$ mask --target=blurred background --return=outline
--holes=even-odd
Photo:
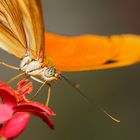
[[[63,73],[66,77],[80,84],[81,90],[92,100],[94,100],[110,113],[122,121],[118,124],[114,122],[98,110],[96,106],[87,104],[77,93],[77,92],[64,81],[60,81],[53,84],[52,95],[50,103],[50,106],[57,115],[57,116],[53,118],[55,125],[55,130],[50,130],[40,119],[33,117],[32,118],[28,126],[24,132],[17,140],[25,140],[29,139],[36,140],[40,139],[43,140],[86,140],[84,139],[93,140],[125,140],[140,139],[140,65],[140,64],[127,67],[105,70],[85,72],[69,73]],[[94,34],[106,35],[130,33],[136,34],[140,34],[140,7],[140,0],[64,0],[43,0],[42,2],[45,24],[47,31],[67,35]],[[18,66],[20,61],[16,58],[0,50],[0,60]],[[17,72],[1,66],[0,79],[6,81],[13,76],[17,74]],[[47,94],[47,87],[44,87],[41,92],[37,100],[41,101],[45,101]],[[40,87],[40,83],[34,82],[34,93]]]

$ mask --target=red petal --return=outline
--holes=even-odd
[[[0,96],[2,99],[3,103],[8,105],[12,107],[17,105],[16,104],[15,92],[12,88],[1,82],[0,83]]]
[[[0,137],[3,137],[7,139],[11,139],[16,137],[24,130],[28,123],[30,116],[28,113],[21,112],[23,113],[18,113],[13,116],[1,129],[0,132]]]
[[[0,124],[3,123],[11,118],[13,114],[14,110],[9,106],[5,104],[0,104]]]
[[[26,112],[34,111],[37,112],[44,112],[51,116],[55,116],[55,113],[48,107],[44,105],[37,102],[31,102],[31,101],[27,103],[22,103],[15,107],[14,109],[18,112],[23,112],[21,111]]]
[[[52,129],[54,129],[54,123],[53,122],[46,113],[42,112],[34,111],[30,111],[31,114],[39,117]]]

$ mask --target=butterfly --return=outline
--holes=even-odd
[[[43,18],[41,10],[41,4],[40,0],[1,0],[0,3],[0,48],[17,57],[21,59],[20,67],[19,69],[29,75],[34,76],[40,76],[46,81],[50,81],[58,79],[61,72],[85,71],[86,70],[94,70],[110,68],[123,66],[132,64],[140,61],[140,36],[134,35],[129,35],[111,36],[109,37],[105,36],[87,35],[83,35],[75,37],[68,37],[50,33],[45,33],[44,29]]]
[[[40,82],[42,82],[36,77],[41,77],[45,82],[49,82],[60,79],[62,72],[71,72],[80,71],[95,70],[111,68],[124,66],[129,65],[140,62],[140,35],[130,35],[132,34],[124,35],[103,36],[93,35],[85,35],[69,37],[51,33],[45,32],[42,13],[41,8],[41,4],[40,0],[0,0],[0,48],[15,56],[21,60],[19,67],[15,67],[0,61],[0,64],[21,71],[25,74]]]

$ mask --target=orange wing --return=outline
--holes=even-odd
[[[77,71],[94,70],[111,68],[124,66],[139,62],[140,60],[140,36],[136,35],[116,35],[108,37],[106,36],[88,35],[84,35],[77,37],[67,37],[59,35],[48,33],[46,33],[45,36],[46,45],[45,52],[46,56],[43,63],[47,63],[51,61],[51,62],[58,70],[63,71]]]

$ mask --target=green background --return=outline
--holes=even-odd
[[[89,105],[79,96],[75,90],[63,81],[59,81],[53,84],[52,95],[50,106],[58,116],[53,118],[55,125],[55,130],[50,130],[40,119],[33,117],[32,118],[28,126],[22,135],[16,139],[21,140],[60,140],[135,140],[140,140],[140,64],[137,64],[129,67],[105,70],[85,72],[69,73],[64,73],[68,78],[80,84],[81,90],[92,100],[94,100],[109,112],[121,120],[121,123],[118,124],[114,122],[97,109],[96,106]],[[47,31],[53,32],[66,35],[77,35],[90,33],[91,34],[97,34],[106,35],[127,33],[140,34],[140,0],[43,0],[43,9],[46,28]],[[16,58],[0,50],[0,60],[18,66],[20,61]],[[0,72],[0,79],[6,81],[18,73],[7,68],[1,67]],[[37,99],[44,102],[47,95],[47,87],[44,87]],[[38,82],[33,82],[34,86],[34,94],[40,86]]]

